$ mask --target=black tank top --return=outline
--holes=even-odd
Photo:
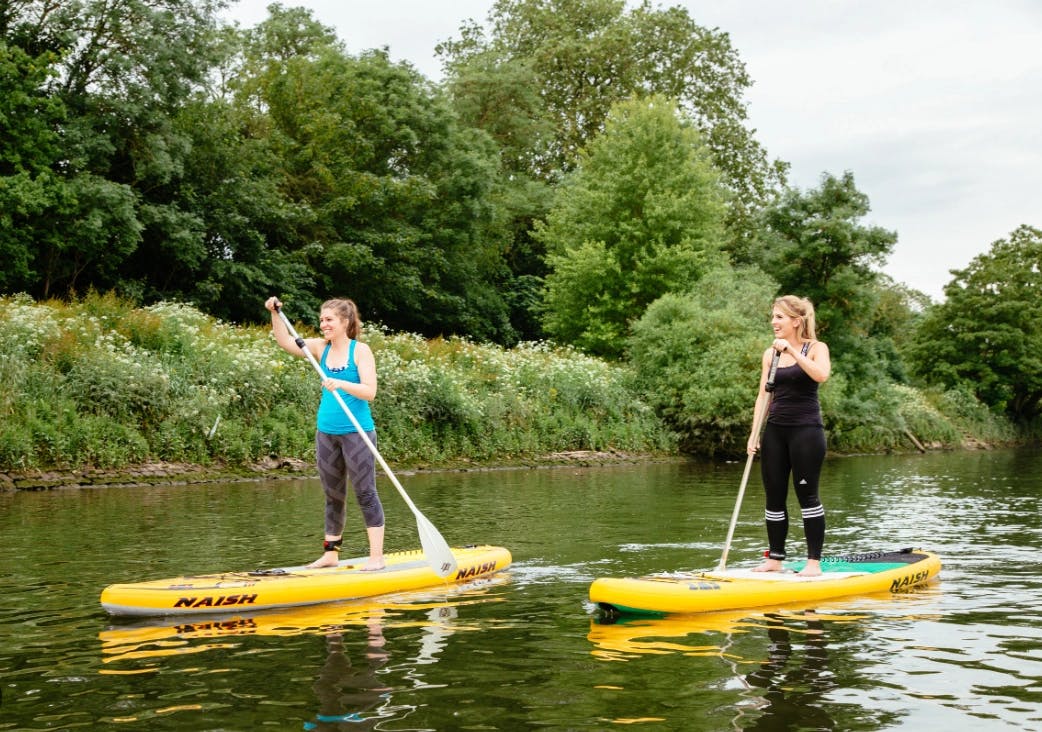
[[[776,372],[775,385],[771,402],[768,423],[784,426],[823,426],[818,395],[819,383],[809,377],[797,363],[786,367],[779,367]],[[806,356],[812,343],[805,343],[801,351]]]

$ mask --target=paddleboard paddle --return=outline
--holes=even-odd
[[[717,571],[724,571],[745,491],[750,474],[755,453],[749,452],[741,480],[738,494],[728,530],[721,558],[717,567]],[[771,400],[771,393],[774,389],[776,374],[781,351],[775,350],[773,354],[767,380],[764,386],[767,396],[759,413],[754,420],[753,432],[758,435],[764,424]]]

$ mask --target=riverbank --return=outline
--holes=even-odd
[[[186,306],[163,303],[140,309],[110,296],[90,296],[77,303],[36,303],[24,297],[0,299],[0,324],[6,335],[0,346],[0,471],[33,477],[34,485],[58,483],[85,465],[104,471],[70,476],[77,481],[101,479],[158,464],[160,474],[194,475],[197,471],[172,466],[252,466],[272,455],[312,460],[315,410],[321,388],[307,365],[276,348],[268,328],[228,325]],[[365,332],[380,373],[379,396],[373,406],[384,456],[392,466],[487,464],[508,459],[522,461],[561,451],[616,451],[639,454],[676,452],[676,438],[637,392],[628,368],[544,343],[525,343],[509,349],[457,339],[425,339],[409,334],[389,334],[374,326]],[[234,478],[240,469],[219,467],[216,472]],[[63,477],[36,478],[53,471],[65,471]],[[143,479],[156,477],[150,468]]]
[[[24,296],[1,298],[0,323],[6,336],[0,346],[0,490],[43,490],[52,488],[255,480],[312,475],[314,412],[320,388],[307,366],[274,346],[269,329],[225,324],[183,304],[161,303],[140,309],[111,295],[91,295],[76,303],[35,302]],[[711,460],[744,455],[750,404],[734,399],[709,398],[685,411],[691,422],[682,435],[647,400],[647,386],[627,363],[608,362],[547,343],[525,343],[509,349],[457,339],[427,339],[370,328],[365,335],[377,358],[381,389],[373,408],[384,456],[395,471],[608,464],[645,459],[650,455]],[[1014,444],[1025,435],[963,391],[934,392],[897,384],[886,387],[886,398],[851,397],[838,374],[823,392],[823,409],[831,454],[957,450],[969,440],[991,445]],[[699,394],[744,394],[708,372]]]
[[[318,478],[313,463],[293,458],[270,457],[259,462],[244,466],[213,465],[209,466],[169,462],[154,462],[114,469],[91,468],[79,470],[40,470],[0,472],[0,492],[147,486],[304,479]],[[463,459],[445,465],[392,467],[396,475],[405,476],[432,472],[518,470],[563,467],[592,467],[657,462],[684,462],[698,458],[676,454],[581,450],[553,452],[533,459],[495,463],[484,463]],[[972,437],[965,440],[960,448],[952,448],[936,443],[924,446],[916,442],[916,448],[902,451],[890,450],[888,454],[988,450],[1000,447]],[[830,457],[845,456],[831,451]]]
[[[98,488],[105,487],[139,487],[157,485],[177,485],[318,478],[313,464],[293,458],[269,458],[251,465],[235,467],[194,465],[186,463],[149,463],[116,469],[38,470],[0,473],[0,492]],[[463,460],[450,465],[427,467],[392,468],[399,477],[429,472],[517,470],[559,467],[589,467],[656,462],[684,461],[688,458],[676,455],[577,450],[552,453],[535,459],[503,464],[484,464]]]

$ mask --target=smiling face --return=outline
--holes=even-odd
[[[320,313],[320,329],[324,337],[327,341],[331,341],[335,338],[346,334],[347,324],[333,309],[323,309]]]
[[[773,308],[771,322],[773,331],[776,338],[780,338],[788,340],[793,337],[798,333],[801,320],[799,317],[791,316],[785,313],[781,308],[777,306]]]

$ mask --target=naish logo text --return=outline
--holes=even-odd
[[[904,588],[918,584],[928,579],[929,575],[928,570],[923,570],[913,575],[908,575],[893,581],[890,588],[890,592],[897,592]]]
[[[258,596],[257,594],[232,595],[213,597],[212,596],[196,597],[182,597],[174,604],[173,608],[186,608],[221,607],[254,604]]]
[[[491,561],[480,565],[475,565],[465,569],[461,569],[458,571],[455,579],[460,580],[493,571],[496,566],[496,561]]]

